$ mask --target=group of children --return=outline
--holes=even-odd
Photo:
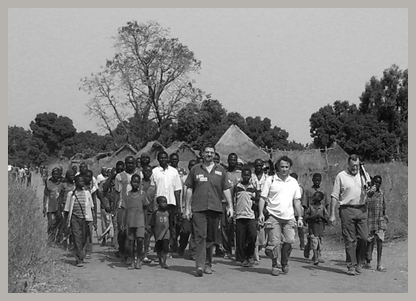
[[[83,260],[91,255],[92,247],[92,228],[97,229],[97,189],[92,172],[83,165],[78,173],[76,169],[69,169],[62,178],[62,168],[53,168],[52,177],[45,182],[44,212],[48,217],[48,232],[50,236],[54,234],[59,224],[64,225],[64,240],[71,238],[77,266],[83,266]],[[152,170],[150,166],[142,167],[141,174],[132,174],[130,182],[131,189],[127,192],[124,205],[126,210],[119,231],[125,231],[127,240],[126,249],[128,269],[140,269],[143,262],[149,262],[147,255],[149,247],[150,237],[154,235],[155,249],[161,268],[169,268],[167,262],[171,237],[169,226],[169,215],[166,196],[159,196],[154,199],[154,192],[148,191]],[[264,232],[257,221],[258,211],[259,190],[253,179],[255,175],[249,167],[241,167],[241,178],[234,187],[233,192],[235,211],[236,238],[235,243],[236,256],[244,267],[251,267],[261,246],[258,240],[267,241],[259,236]],[[300,239],[305,258],[309,258],[311,249],[313,253],[312,262],[316,265],[324,262],[321,253],[325,226],[328,222],[328,201],[320,188],[321,174],[314,174],[312,180],[313,184],[311,189],[306,189],[302,200],[303,212],[297,213],[302,215],[308,227],[307,244],[303,245]],[[377,245],[377,270],[386,271],[381,265],[382,242],[388,219],[385,213],[385,206],[384,197],[380,189],[381,183],[381,176],[375,176],[373,193],[368,195],[368,202],[370,240],[366,255],[367,267],[370,267],[371,257],[375,245]],[[113,206],[105,203],[106,198],[98,194],[102,206],[107,207]],[[113,169],[113,174],[118,173]]]

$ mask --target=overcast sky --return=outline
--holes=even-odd
[[[79,90],[80,79],[98,71],[107,59],[111,59],[115,52],[113,46],[117,30],[129,21],[145,22],[149,20],[157,21],[162,27],[170,28],[172,37],[176,37],[191,50],[202,63],[202,70],[195,78],[197,86],[220,101],[228,112],[238,112],[244,117],[253,116],[268,117],[274,126],[280,127],[289,133],[289,140],[305,143],[311,143],[309,120],[312,113],[317,112],[320,108],[337,100],[345,100],[357,104],[366,84],[372,76],[381,77],[384,70],[395,64],[403,70],[408,68],[408,9],[317,9],[143,9],[8,9],[8,125],[17,125],[27,129],[38,113],[51,112],[71,118],[77,131],[97,131],[102,134],[94,120],[85,115],[89,95]]]

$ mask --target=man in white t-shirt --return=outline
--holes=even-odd
[[[265,221],[265,229],[267,238],[266,254],[272,261],[272,275],[277,276],[282,272],[287,274],[289,270],[288,261],[292,247],[292,245],[295,241],[295,236],[296,222],[299,228],[303,226],[302,217],[300,213],[298,221],[295,220],[295,210],[299,213],[301,212],[301,192],[298,182],[290,176],[290,170],[293,164],[291,159],[286,156],[281,156],[275,165],[277,174],[267,178],[262,189],[261,196],[259,203],[259,222],[262,223]],[[263,212],[265,203],[268,204],[266,208],[269,216],[266,222]],[[281,262],[278,261],[278,256],[281,252]]]

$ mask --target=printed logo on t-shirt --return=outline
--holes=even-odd
[[[215,171],[215,175],[216,174],[220,176],[222,176],[222,172],[220,171]]]

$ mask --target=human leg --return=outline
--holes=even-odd
[[[215,248],[215,242],[217,241],[218,229],[219,221],[220,223],[221,212],[212,211],[208,210],[206,213],[207,218],[206,237],[206,256],[204,272],[207,274],[211,274],[212,261],[213,255]]]
[[[237,219],[236,222],[236,254],[238,254],[241,256],[240,261],[241,262],[247,261],[246,254],[245,255],[246,243],[246,228],[245,230],[246,223],[246,219]]]
[[[198,270],[203,271],[205,263],[206,257],[206,249],[207,227],[207,220],[206,211],[201,212],[194,212],[192,218],[192,223],[194,231],[195,239],[195,254],[196,260],[195,260],[197,271],[199,276],[199,272]]]
[[[178,252],[180,256],[183,256],[185,250],[188,244],[189,238],[191,234],[192,230],[192,226],[191,221],[190,221],[187,219],[183,219],[182,224],[181,231],[179,237],[179,250]]]
[[[272,263],[272,275],[277,276],[281,273],[281,264],[278,260],[279,256],[279,250],[281,246],[281,227],[279,223],[275,217],[270,215],[265,224],[265,233],[267,237],[267,244],[265,250],[265,254],[271,259]]]
[[[75,264],[78,265],[82,265],[85,255],[84,248],[86,240],[86,224],[85,219],[72,215],[71,220],[71,225],[72,235],[74,242],[74,247],[73,251],[75,256]]]
[[[346,261],[348,270],[353,272],[350,274],[355,274],[355,267],[357,266],[356,247],[357,242],[356,235],[356,229],[355,224],[353,219],[354,217],[354,208],[340,208],[340,214],[341,222],[342,234],[344,241],[346,253]]]

